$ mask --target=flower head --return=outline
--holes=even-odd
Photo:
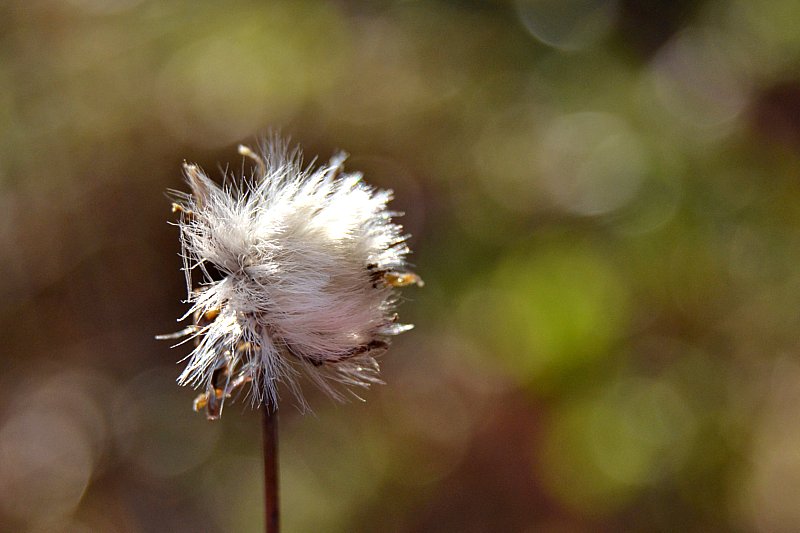
[[[345,173],[343,167],[346,155],[339,152],[326,165],[304,166],[299,149],[290,150],[286,142],[274,136],[263,144],[258,154],[242,146],[239,152],[255,161],[253,174],[238,181],[227,175],[220,187],[195,165],[184,163],[184,173],[192,193],[175,193],[174,210],[180,212],[179,226],[190,309],[183,318],[194,317],[194,324],[179,332],[159,338],[189,337],[196,342],[178,382],[204,390],[194,403],[197,410],[205,408],[209,418],[218,418],[227,397],[249,385],[252,402],[277,406],[278,384],[284,382],[304,406],[297,378],[303,373],[334,398],[343,398],[335,384],[366,387],[379,381],[376,356],[388,349],[390,337],[413,327],[398,323],[394,310],[397,300],[397,287],[423,282],[407,270],[405,257],[409,252],[401,226],[392,221],[387,205],[393,193],[364,184],[361,173]]]

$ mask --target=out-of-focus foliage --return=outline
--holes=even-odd
[[[7,531],[258,531],[262,522],[258,416],[235,403],[220,423],[209,423],[190,409],[193,393],[174,384],[181,352],[153,340],[153,334],[172,330],[185,293],[165,188],[182,188],[179,168],[184,157],[211,169],[219,162],[241,169],[235,147],[273,126],[325,159],[338,147],[353,154],[348,167],[364,171],[370,183],[394,189],[426,288],[409,292],[401,314],[418,329],[400,339],[383,362],[386,385],[362,393],[367,402],[340,406],[313,396],[314,416],[300,416],[287,400],[281,410],[282,507],[285,531],[331,532],[514,531],[796,531],[800,526],[800,342],[800,4],[794,0],[747,1],[519,0],[504,2],[410,1],[356,2],[290,1],[11,0],[0,5],[0,343],[0,529]]]

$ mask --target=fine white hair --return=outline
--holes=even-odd
[[[413,283],[422,285],[420,278],[406,270],[407,238],[386,207],[393,193],[364,184],[361,173],[344,171],[345,153],[336,153],[327,164],[304,166],[299,148],[291,149],[286,141],[274,136],[263,142],[257,153],[242,145],[239,152],[255,161],[253,173],[238,179],[226,173],[222,185],[215,184],[197,165],[184,164],[184,173],[192,193],[173,192],[175,211],[180,211],[179,228],[190,309],[183,319],[193,316],[195,324],[165,339],[186,336],[196,342],[178,382],[204,390],[195,402],[196,408],[206,407],[209,419],[219,417],[225,398],[249,385],[251,402],[276,408],[279,382],[287,385],[302,407],[306,407],[297,379],[303,373],[334,398],[342,399],[342,388],[335,385],[364,387],[380,382],[375,357],[387,349],[390,337],[413,327],[398,323],[394,310],[398,297],[396,288]]]

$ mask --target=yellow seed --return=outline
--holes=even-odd
[[[418,275],[408,272],[386,272],[383,277],[385,282],[392,287],[402,287],[415,284],[421,287],[425,284]]]
[[[206,393],[204,393],[199,395],[194,399],[193,404],[193,409],[196,413],[205,408],[208,403],[208,397]]]

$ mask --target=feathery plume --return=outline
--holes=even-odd
[[[194,317],[194,323],[181,331],[158,338],[194,340],[195,345],[178,383],[203,389],[194,404],[196,410],[205,409],[208,419],[219,418],[226,398],[248,387],[252,403],[277,407],[278,383],[285,383],[305,408],[297,377],[304,374],[333,398],[343,399],[340,385],[362,387],[379,382],[376,356],[387,350],[392,336],[411,329],[411,325],[400,324],[394,311],[398,298],[397,287],[423,283],[419,277],[407,270],[406,257],[409,251],[401,226],[391,220],[399,214],[386,210],[393,193],[364,184],[361,173],[344,171],[345,153],[337,153],[327,164],[303,166],[301,151],[274,135],[262,144],[258,153],[241,145],[238,152],[254,161],[252,174],[239,180],[226,174],[220,187],[196,165],[184,163],[184,173],[192,193],[174,192],[173,211],[180,213],[179,228],[190,309],[183,318]]]

